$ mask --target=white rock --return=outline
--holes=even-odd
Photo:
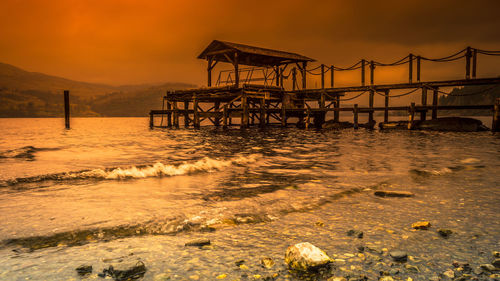
[[[323,266],[333,261],[324,251],[315,246],[308,242],[302,242],[289,247],[286,251],[285,257],[285,261],[291,269],[303,271],[306,271],[312,268]]]

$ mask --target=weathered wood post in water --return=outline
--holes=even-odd
[[[70,109],[69,94],[69,90],[64,90],[64,96],[65,120],[65,127],[66,129],[70,129]]]
[[[427,88],[425,87],[423,87],[422,90],[421,102],[422,106],[426,106],[427,104]],[[426,109],[422,111],[420,113],[420,120],[426,120],[427,109]]]
[[[492,131],[495,132],[500,132],[500,98],[497,98],[495,101],[493,114]]]
[[[388,122],[389,110],[389,91],[387,88],[384,93],[384,122]]]
[[[358,104],[354,104],[353,113],[353,119],[354,129],[358,129]]]

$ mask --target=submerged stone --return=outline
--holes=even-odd
[[[405,191],[390,191],[378,190],[380,191],[375,191],[374,194],[375,196],[384,197],[413,197],[414,195],[413,193]]]
[[[492,271],[496,271],[497,269],[494,265],[490,264],[482,264],[480,265],[481,269],[492,272]]]
[[[146,272],[145,264],[141,261],[138,261],[134,264],[125,262],[112,265],[110,265],[108,269],[104,269],[101,275],[113,277],[112,278],[117,281],[128,280],[132,280],[142,278]]]
[[[93,269],[92,265],[82,265],[78,267],[77,266],[76,270],[79,275],[86,275],[92,273]]]
[[[500,268],[500,259],[496,259],[492,262],[492,266],[493,265],[498,268]]]
[[[301,271],[307,271],[321,267],[327,265],[333,260],[322,250],[308,242],[303,242],[291,246],[286,250],[285,257],[285,262],[291,269]]]
[[[263,267],[268,268],[268,269],[273,267],[275,264],[275,263],[272,258],[267,257],[266,258],[262,258],[260,262]]]
[[[439,229],[438,231],[439,235],[443,237],[444,238],[448,238],[453,232],[451,230],[447,229]]]
[[[347,234],[349,236],[360,238],[360,239],[363,238],[364,233],[363,232],[363,231],[351,229],[351,230],[348,231]]]
[[[211,241],[208,239],[196,239],[198,240],[193,240],[186,243],[185,242],[185,246],[197,246],[199,247],[209,245],[211,244]]]
[[[431,226],[430,222],[426,221],[419,221],[421,222],[416,222],[411,225],[413,229],[427,230],[430,226],[431,228]]]
[[[392,251],[389,253],[393,260],[396,261],[403,262],[407,260],[407,253],[403,251],[395,250],[396,251]]]

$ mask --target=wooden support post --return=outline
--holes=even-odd
[[[373,85],[374,83],[374,73],[375,65],[373,60],[371,61],[370,62],[370,84]]]
[[[228,125],[228,106],[226,105],[224,105],[223,110],[223,129],[226,129]]]
[[[432,120],[437,119],[437,115],[438,97],[438,88],[435,88],[433,91],[433,99],[432,103],[433,107],[432,112]]]
[[[385,90],[384,96],[385,100],[384,105],[384,122],[388,122],[389,120],[389,108],[388,110],[389,104],[389,89]]]
[[[324,89],[325,85],[325,79],[324,64],[321,64],[321,89]]]
[[[409,83],[412,83],[413,73],[413,54],[409,54]]]
[[[263,97],[260,101],[260,112],[259,123],[260,127],[265,127],[266,123],[266,115],[265,100]]]
[[[339,107],[340,109],[340,97],[338,92],[336,98],[335,96],[335,100],[334,107],[338,110],[334,111],[334,122],[339,122],[340,114]]]
[[[422,106],[426,106],[427,104],[427,88],[425,87],[423,87],[422,90],[421,102]],[[427,110],[424,110],[420,112],[420,120],[426,120],[426,116]]]
[[[370,109],[369,114],[369,118],[368,123],[371,124],[374,122],[374,113],[373,109],[374,105],[374,90],[370,90],[369,99],[369,107]]]
[[[500,98],[497,98],[495,101],[493,113],[492,130],[492,132],[500,132]]]
[[[421,76],[421,56],[417,56],[417,82],[420,82],[421,78],[420,80]]]
[[[364,86],[365,84],[365,61],[363,58],[361,61],[361,85]]]
[[[193,125],[195,129],[199,129],[200,127],[200,121],[198,109],[198,99],[195,97],[193,100],[193,112],[194,110],[193,117]]]
[[[306,76],[307,70],[306,72],[307,62],[303,62],[302,65],[302,89],[306,89],[307,87],[307,80]]]
[[[322,92],[318,104],[321,109],[324,109],[325,107],[325,92]]]
[[[215,101],[214,104],[214,111],[218,113],[219,113],[220,105],[220,101]],[[217,115],[214,119],[214,125],[217,127],[221,126],[220,125],[220,117]]]
[[[186,128],[189,127],[189,101],[184,101],[184,111],[185,109],[184,116],[184,125]]]
[[[283,72],[284,74],[284,68],[280,68],[280,76],[279,83],[280,81],[279,86],[282,88],[284,88],[284,77]]]
[[[174,112],[173,117],[174,115],[174,119],[173,121],[175,128],[179,128],[179,112],[177,104],[177,101],[174,101],[173,104],[173,108]]]
[[[212,79],[211,74],[212,66],[212,62],[213,58],[211,57],[208,58],[207,76],[207,86],[210,87],[211,87]]]
[[[235,87],[238,88],[239,86],[239,75],[238,58],[238,54],[236,51],[234,54],[234,61],[235,77]]]
[[[415,109],[415,103],[412,102],[409,109],[408,125],[407,126],[408,130],[409,130],[413,129],[413,125]]]
[[[269,124],[270,122],[270,113],[266,111],[266,124]],[[266,109],[270,107],[270,101],[266,101]]]
[[[232,124],[232,117],[230,113],[229,112],[228,110],[228,123],[230,127]],[[233,105],[231,104],[229,104],[229,109],[233,108]]]
[[[64,102],[65,120],[65,127],[66,129],[70,129],[70,107],[69,94],[69,90],[64,90]]]
[[[172,127],[172,114],[171,110],[172,108],[171,104],[167,99],[167,127],[170,128]]]
[[[335,66],[331,65],[330,70],[331,71],[330,76],[330,82],[331,80],[330,87],[333,88],[334,86],[334,67]]]
[[[413,128],[414,119],[415,111],[415,104],[416,103],[412,102],[410,107],[409,118],[408,126],[408,130],[412,130]]]
[[[471,47],[467,47],[466,55],[466,73],[465,77],[466,79],[470,79],[471,61],[472,54],[471,51]]]
[[[247,98],[246,93],[243,93],[241,99],[241,105],[242,109],[241,114],[241,120],[240,127],[243,128],[247,128],[248,126],[249,120],[249,116]]]
[[[359,125],[358,124],[358,104],[354,104],[353,113],[353,117],[354,129],[358,129]]]
[[[276,81],[275,80],[276,86],[278,86],[279,88],[280,84],[280,71],[281,73],[280,68],[278,64],[277,66],[273,67],[275,73]]]
[[[296,81],[297,75],[297,70],[295,66],[292,70],[292,81],[293,85],[292,86],[292,90],[294,91],[296,90],[297,80]]]
[[[472,78],[476,79],[477,61],[477,49],[474,48],[473,50],[472,59]]]
[[[149,114],[150,116],[149,123],[150,129],[153,129],[154,127],[154,115],[151,111]]]
[[[287,125],[286,108],[285,98],[285,94],[283,94],[281,106],[281,125],[282,127],[286,127]]]
[[[306,118],[305,129],[307,130],[309,126],[310,120],[310,109],[311,108],[307,107],[306,114]]]

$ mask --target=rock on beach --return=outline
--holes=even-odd
[[[299,271],[307,271],[321,267],[326,265],[333,261],[324,251],[315,246],[308,242],[303,242],[290,246],[286,251],[285,258],[285,262],[289,267],[291,269]]]

